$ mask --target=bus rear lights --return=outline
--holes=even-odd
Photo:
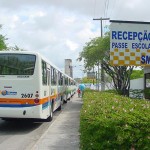
[[[39,96],[39,94],[35,94],[35,97],[38,98]]]
[[[39,99],[37,98],[35,98],[34,101],[34,103],[37,103],[35,104],[39,103]]]

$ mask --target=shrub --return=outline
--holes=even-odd
[[[80,116],[80,134],[81,132],[80,141],[80,145],[82,150],[130,150],[131,148],[139,150],[148,150],[150,147],[150,102],[145,100],[141,100],[131,99],[127,97],[120,96],[113,93],[92,91],[88,90],[89,91],[85,91],[85,94],[83,98],[83,105]]]

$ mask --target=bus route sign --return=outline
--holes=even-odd
[[[146,66],[150,65],[150,22],[146,22],[128,21],[124,21],[110,20],[111,23],[110,28],[110,64],[114,66]]]

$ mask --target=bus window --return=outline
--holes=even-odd
[[[70,79],[68,77],[67,81],[68,79],[67,84],[70,85]]]
[[[42,59],[42,81],[43,85],[47,85],[47,66],[46,61],[45,63]]]
[[[57,80],[56,68],[55,70],[55,68],[51,67],[51,83],[52,85],[56,85],[57,81],[56,83]]]
[[[58,72],[58,79],[59,85],[63,85],[63,80],[62,73]]]
[[[68,78],[66,76],[65,81],[65,85],[68,85]]]
[[[61,76],[61,85],[63,85],[63,76]]]
[[[50,70],[51,69],[47,68],[47,77],[48,85],[50,85]]]
[[[0,75],[33,75],[35,67],[36,56],[35,55],[23,54],[12,54],[8,53],[10,54],[0,54]]]

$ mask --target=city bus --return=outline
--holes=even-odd
[[[53,117],[53,112],[56,110],[61,110],[62,104],[67,102],[76,91],[76,84],[75,80],[64,73],[47,59],[42,56],[37,52],[21,51],[1,51],[0,54],[0,117],[4,120],[8,120],[14,118],[36,119],[40,119],[44,121],[51,121]]]

